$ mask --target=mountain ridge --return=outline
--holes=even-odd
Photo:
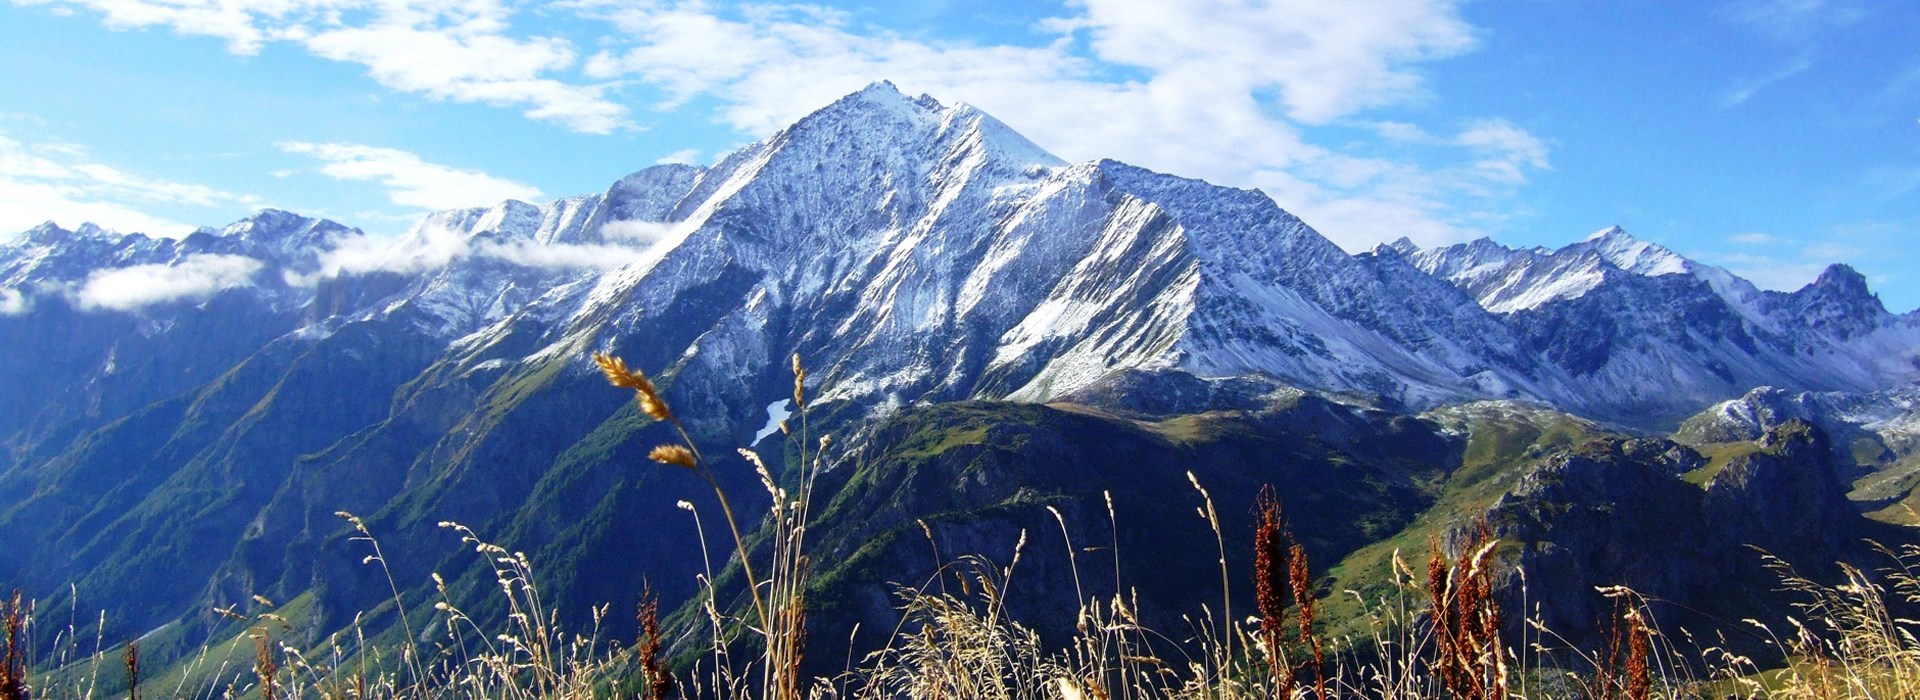
[[[310,591],[331,621],[384,595],[384,584],[364,579],[333,512],[350,509],[387,534],[398,579],[419,582],[430,571],[470,572],[436,522],[457,519],[555,562],[583,562],[626,541],[646,542],[612,573],[652,572],[667,595],[688,595],[700,545],[673,500],[705,498],[694,486],[634,466],[668,431],[640,415],[583,360],[591,352],[615,352],[653,376],[700,442],[746,445],[792,393],[791,356],[812,367],[806,389],[818,426],[857,448],[890,416],[917,406],[967,400],[1074,401],[1198,413],[1329,394],[1398,417],[1473,401],[1542,402],[1571,414],[1657,432],[1759,387],[1863,393],[1906,387],[1919,375],[1920,315],[1890,315],[1856,274],[1839,267],[1800,293],[1754,292],[1616,228],[1558,250],[1516,251],[1488,241],[1429,251],[1397,244],[1350,256],[1263,193],[1167,175],[1108,160],[1064,164],[980,110],[873,85],[709,166],[660,165],[625,176],[599,194],[435,212],[387,246],[276,212],[174,241],[53,227],[0,246],[0,285],[26,300],[0,319],[0,381],[0,533],[31,554],[0,564],[0,577],[46,591],[73,580],[132,611],[123,619],[141,630],[257,592],[284,599]],[[84,307],[78,290],[114,271],[175,269],[194,255],[249,258],[241,282],[123,311]],[[1488,307],[1515,298],[1460,271],[1478,268],[1536,294],[1506,313]],[[626,596],[581,573],[560,597]],[[757,478],[728,464],[732,493],[759,494]],[[142,591],[141,582],[176,576],[164,591]],[[53,238],[88,242],[55,256]]]

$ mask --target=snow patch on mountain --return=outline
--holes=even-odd
[[[357,323],[395,323],[450,344],[447,362],[477,374],[569,363],[588,350],[642,349],[722,423],[759,427],[789,352],[819,359],[820,401],[846,401],[880,411],[914,402],[980,397],[1043,401],[1074,394],[1121,372],[1183,373],[1206,379],[1252,376],[1314,390],[1362,393],[1415,408],[1482,399],[1531,399],[1606,418],[1661,420],[1766,383],[1810,389],[1872,390],[1919,375],[1920,318],[1888,315],[1852,270],[1838,268],[1798,293],[1761,292],[1743,280],[1611,227],[1561,249],[1514,249],[1486,240],[1424,251],[1405,240],[1350,256],[1260,192],[1221,187],[1106,160],[1067,165],[974,106],[906,96],[878,82],[708,166],[662,165],[632,173],[599,194],[434,212],[395,241],[372,240],[328,222],[269,212],[180,242],[42,226],[0,252],[0,312],[29,310],[39,284],[79,289],[96,270],[152,265],[210,273],[206,261],[260,260],[245,282],[310,306],[299,336],[312,340]]]

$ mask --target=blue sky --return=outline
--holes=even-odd
[[[597,192],[622,175],[661,161],[708,162],[874,80],[982,107],[1069,161],[1106,157],[1225,184],[1259,188],[1351,251],[1406,235],[1425,246],[1489,236],[1511,245],[1562,245],[1611,224],[1779,290],[1803,285],[1830,261],[1854,264],[1897,312],[1920,305],[1920,50],[1920,8],[1903,0],[1580,1],[1576,0],[1179,1],[959,2],[821,4],[582,0],[542,3],[417,0],[8,0],[0,12],[0,232],[51,220],[168,234],[233,221],[264,205],[323,215],[385,235],[405,229],[423,210]]]

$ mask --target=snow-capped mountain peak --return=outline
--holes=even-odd
[[[1485,398],[1532,398],[1598,416],[1644,421],[1685,414],[1761,384],[1817,389],[1871,389],[1912,378],[1920,321],[1888,316],[1853,272],[1840,267],[1795,294],[1762,293],[1743,280],[1612,227],[1559,249],[1508,247],[1488,239],[1425,250],[1404,239],[1357,256],[1347,254],[1261,192],[1218,186],[1106,160],[1067,165],[976,106],[908,96],[884,82],[870,85],[707,167],[662,165],[632,173],[597,193],[539,203],[514,202],[428,214],[388,251],[353,251],[365,264],[330,269],[302,338],[385,319],[447,346],[453,366],[546,365],[597,348],[646,352],[653,366],[666,365],[719,423],[765,422],[757,397],[781,383],[790,352],[824,359],[822,397],[881,411],[911,402],[968,397],[1056,400],[1129,372],[1175,372],[1213,378],[1248,376],[1311,389],[1367,393],[1414,407]],[[236,240],[307,242],[333,236],[338,225],[267,210],[192,244],[199,250],[268,256],[234,247]],[[188,253],[144,238],[141,255],[164,261]],[[30,240],[76,235],[41,226]]]
[[[1612,266],[1625,271],[1644,276],[1654,276],[1689,273],[1694,265],[1690,261],[1665,247],[1638,239],[1629,234],[1621,227],[1616,225],[1590,235],[1584,242],[1592,245],[1594,250]]]

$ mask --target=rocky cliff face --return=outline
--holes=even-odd
[[[1548,626],[1568,638],[1590,643],[1600,639],[1614,603],[1594,593],[1596,587],[1625,585],[1650,600],[1663,623],[1687,628],[1697,635],[1711,629],[1730,634],[1729,644],[1748,653],[1771,653],[1744,631],[1727,626],[1724,621],[1788,614],[1787,601],[1778,593],[1778,575],[1767,568],[1763,555],[1777,557],[1815,578],[1829,574],[1835,561],[1869,561],[1874,556],[1861,538],[1904,542],[1911,533],[1863,518],[1846,497],[1847,489],[1823,430],[1797,419],[1770,429],[1737,455],[1710,458],[1665,440],[1603,438],[1542,460],[1487,511],[1495,535],[1512,546],[1514,563],[1525,571],[1525,580],[1509,579],[1509,598],[1537,602]]]

